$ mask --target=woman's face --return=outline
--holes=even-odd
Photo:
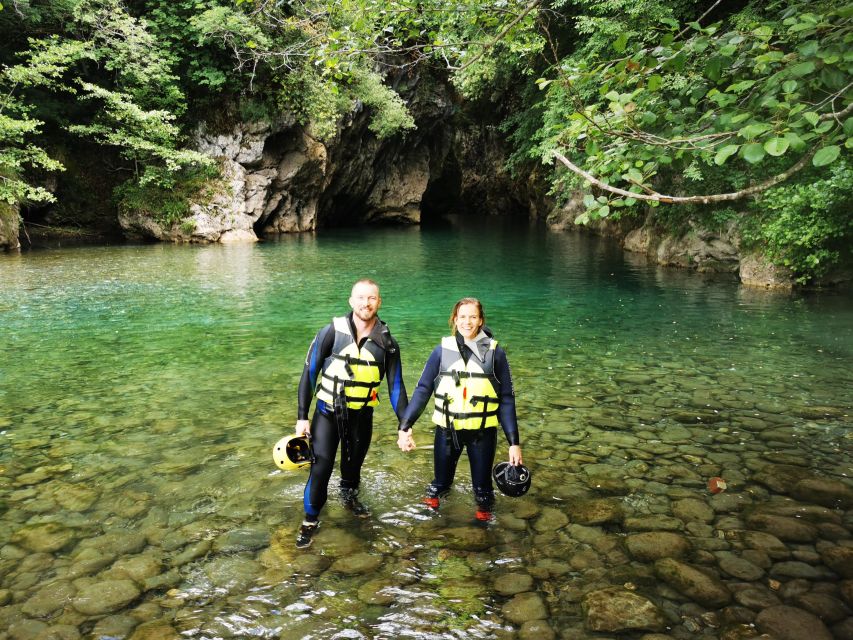
[[[466,339],[472,339],[478,334],[483,323],[476,305],[470,303],[461,305],[458,309],[455,319],[455,326],[457,331]]]

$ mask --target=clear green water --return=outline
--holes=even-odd
[[[734,282],[648,265],[604,240],[493,220],[426,229],[345,230],[283,238],[252,246],[133,246],[55,249],[0,257],[0,602],[0,624],[69,624],[85,635],[113,623],[159,625],[188,637],[489,637],[509,634],[514,624],[503,609],[511,597],[493,587],[506,572],[529,572],[553,630],[582,628],[578,591],[644,574],[643,568],[569,527],[537,521],[577,499],[614,495],[639,512],[668,513],[666,503],[691,491],[704,500],[707,476],[727,475],[734,491],[772,500],[750,477],[762,462],[791,463],[838,480],[851,477],[850,414],[853,399],[853,298],[838,292],[788,296],[741,288]],[[296,389],[304,354],[316,329],[345,310],[350,283],[364,275],[382,285],[383,317],[401,344],[406,384],[411,391],[429,352],[443,334],[452,302],[467,294],[482,298],[494,334],[508,350],[515,380],[525,460],[535,473],[535,489],[522,500],[500,499],[498,525],[486,531],[473,529],[469,476],[463,459],[455,493],[439,517],[429,517],[416,505],[431,473],[431,451],[398,452],[393,414],[383,393],[362,491],[374,517],[354,523],[332,500],[316,544],[308,553],[292,550],[305,475],[277,472],[270,457],[272,444],[293,427]],[[95,582],[127,576],[111,562],[143,556],[157,567],[136,580],[140,595],[102,615],[82,615],[71,606],[81,590]],[[115,533],[145,535],[142,549],[97,548],[105,566],[81,570],[81,552]],[[71,586],[50,612],[25,605],[52,581]],[[21,533],[51,522],[63,536],[60,548],[44,550]],[[690,434],[659,456],[651,452],[671,425]],[[596,529],[604,540],[626,533],[613,524]],[[415,427],[419,444],[432,442],[425,419]],[[651,598],[665,598],[651,580],[639,589]],[[363,568],[334,564],[356,556]],[[199,557],[175,560],[192,547]],[[151,576],[168,575],[154,587]]]

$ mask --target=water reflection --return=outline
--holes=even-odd
[[[449,228],[352,230],[287,237],[257,245],[84,247],[0,257],[0,302],[4,331],[0,354],[0,623],[9,637],[382,638],[510,637],[638,638],[651,629],[672,637],[747,638],[752,628],[779,635],[773,621],[843,638],[852,605],[849,587],[851,523],[851,298],[839,293],[786,297],[645,264],[606,241],[494,221],[455,220]],[[432,472],[431,450],[399,454],[392,411],[381,404],[364,478],[373,518],[355,522],[333,503],[310,552],[293,549],[305,476],[276,471],[268,449],[294,423],[296,382],[312,332],[345,307],[350,282],[365,274],[381,281],[383,314],[400,340],[409,385],[441,334],[454,298],[474,293],[484,299],[491,323],[511,352],[526,458],[536,475],[530,495],[499,501],[497,527],[475,528],[465,473],[439,515],[424,511],[417,502]],[[708,479],[723,477],[727,490],[710,494]],[[466,266],[473,256],[487,267],[475,274]],[[426,423],[415,438],[430,443]]]

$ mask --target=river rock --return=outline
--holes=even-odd
[[[690,550],[691,546],[687,539],[680,534],[662,531],[660,532],[648,532],[630,535],[626,537],[625,544],[631,556],[638,560],[645,562],[652,562],[664,558],[680,558],[686,555]]]
[[[794,518],[770,515],[763,513],[754,513],[746,517],[746,523],[750,528],[769,533],[784,541],[799,542],[814,542],[817,538],[817,528],[813,525]]]
[[[779,597],[769,589],[761,585],[753,585],[745,589],[735,591],[734,598],[739,604],[752,610],[757,611],[781,604]]]
[[[29,619],[19,619],[11,623],[7,629],[8,636],[13,640],[32,640],[47,632],[49,625],[41,621]]]
[[[99,620],[92,629],[91,636],[96,640],[111,638],[124,638],[129,636],[133,630],[140,622],[131,616],[123,614],[115,614],[117,615],[108,616]]]
[[[770,576],[776,578],[796,578],[815,581],[818,580],[831,580],[836,578],[835,574],[823,567],[817,567],[804,562],[794,561],[787,561],[774,564],[770,572]]]
[[[787,546],[778,538],[770,533],[750,531],[740,531],[735,535],[745,547],[766,553],[770,558],[777,559],[786,559],[790,557],[791,553]]]
[[[217,537],[213,544],[214,551],[225,553],[237,553],[243,551],[255,551],[263,548],[269,545],[270,541],[270,535],[267,529],[236,529],[227,532]]]
[[[825,565],[844,578],[849,579],[853,578],[853,548],[844,546],[834,546],[823,549],[820,554],[821,558]]]
[[[814,503],[831,508],[850,509],[853,505],[853,488],[841,481],[823,478],[806,478],[796,483],[791,490],[791,496],[806,503]]]
[[[679,531],[684,529],[684,523],[679,519],[664,515],[649,515],[645,516],[637,516],[624,518],[624,528],[629,531]]]
[[[328,556],[313,554],[301,554],[294,558],[290,564],[295,574],[313,576],[319,575],[331,565],[332,561]]]
[[[702,605],[712,608],[720,608],[730,603],[733,595],[720,580],[705,573],[689,565],[670,558],[665,558],[655,562],[655,572],[657,576],[678,591]]]
[[[487,530],[479,527],[454,527],[444,530],[442,540],[435,540],[435,546],[456,550],[465,550],[474,551],[483,550],[489,548],[492,543]]]
[[[183,636],[174,629],[168,621],[162,620],[147,622],[140,625],[136,628],[128,640],[182,640]]]
[[[730,553],[721,553],[719,557],[719,568],[726,574],[744,581],[753,582],[759,580],[764,574],[764,570],[745,559]]]
[[[534,523],[534,529],[539,533],[554,531],[566,526],[569,522],[569,518],[563,511],[550,507],[546,507],[542,509],[541,514]]]
[[[522,624],[531,620],[542,620],[548,618],[548,612],[545,604],[540,595],[534,592],[525,592],[516,595],[502,607],[502,616],[515,624]]]
[[[547,621],[543,620],[530,620],[522,624],[519,634],[519,640],[553,640],[557,637],[554,631]]]
[[[686,522],[695,521],[709,523],[714,520],[715,514],[713,508],[703,501],[695,498],[689,498],[674,502],[672,506],[672,512],[674,516]]]
[[[370,580],[362,585],[358,590],[358,599],[365,604],[374,605],[387,606],[392,604],[397,600],[396,596],[388,587],[393,586],[392,581],[386,578],[380,578],[378,579]]]
[[[526,573],[515,572],[502,575],[496,578],[493,585],[496,592],[505,596],[509,596],[524,592],[530,591],[533,586],[533,577]]]
[[[584,525],[595,525],[607,523],[616,523],[621,522],[624,516],[624,510],[620,500],[609,498],[611,499],[597,499],[573,502],[570,506],[571,520],[572,522]]]
[[[144,549],[147,544],[147,540],[143,534],[127,530],[120,531],[111,531],[99,536],[81,541],[79,545],[79,549],[94,549],[104,554],[112,553],[119,556],[126,555],[132,555],[138,553]]]
[[[74,587],[69,582],[61,581],[57,581],[49,584],[43,587],[24,603],[21,609],[24,613],[32,617],[43,618],[64,607],[67,602],[72,598],[76,591]]]
[[[148,579],[160,574],[162,570],[163,566],[162,558],[152,554],[146,554],[120,558],[114,563],[110,570],[117,577],[123,573],[123,576],[131,579],[140,584],[144,583]]]
[[[798,466],[776,464],[778,465],[767,465],[753,475],[753,480],[764,485],[774,493],[786,495],[798,482],[814,477],[806,468]]]
[[[827,624],[832,625],[845,619],[851,615],[851,610],[840,600],[826,593],[810,592],[794,598],[793,602],[797,607],[810,612],[817,616]]]
[[[138,598],[141,592],[131,580],[113,580],[100,582],[82,588],[72,601],[73,607],[81,613],[88,615],[101,615],[113,612],[123,608]]]
[[[832,635],[825,625],[817,616],[797,608],[785,605],[768,608],[759,613],[755,621],[755,625],[761,632],[769,635],[777,640],[833,640]]]
[[[384,563],[382,556],[362,552],[338,559],[331,566],[329,570],[347,575],[356,575],[365,574],[375,570]]]
[[[612,587],[591,592],[583,600],[582,607],[585,617],[585,625],[589,630],[597,632],[622,632],[636,630],[663,631],[666,623],[664,613],[651,601],[637,594],[619,587]]]
[[[51,522],[31,525],[18,530],[12,535],[11,542],[34,552],[51,553],[58,551],[69,545],[75,538],[73,531],[58,523]]]

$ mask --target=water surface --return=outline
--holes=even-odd
[[[717,574],[736,595],[751,584],[800,581],[844,604],[837,579],[820,558],[827,545],[847,545],[853,504],[794,501],[784,483],[816,477],[847,484],[851,471],[850,409],[853,404],[853,299],[834,291],[788,296],[744,288],[730,280],[649,265],[605,240],[489,219],[424,229],[356,229],[285,237],[250,246],[129,246],[50,249],[0,257],[0,623],[15,638],[60,629],[87,637],[129,637],[151,629],[166,637],[227,638],[520,637],[595,637],[580,605],[586,593],[617,585],[650,598],[665,615],[671,637],[721,637],[728,623],[720,608],[697,603],[654,576],[653,564],[626,550],[625,540],[639,532],[673,530],[691,543],[685,560]],[[396,449],[396,424],[384,388],[361,494],[374,516],[355,522],[331,499],[315,544],[307,553],[292,549],[305,475],[279,472],[271,462],[271,445],[293,427],[297,384],[307,346],[317,329],[344,310],[352,281],[365,275],[381,283],[384,318],[401,344],[406,384],[411,390],[430,351],[446,331],[451,304],[467,294],[483,299],[488,323],[509,354],[515,380],[525,461],[535,473],[534,490],[522,499],[499,498],[497,523],[486,530],[474,527],[469,475],[463,457],[454,494],[436,517],[417,504],[431,473],[431,451],[423,448],[405,456]],[[786,574],[732,540],[736,532],[758,527],[749,509],[768,507],[777,514],[792,504],[803,505],[818,531],[813,540],[784,541],[795,560],[814,568],[820,578]],[[730,555],[749,560],[762,571],[754,580],[729,575],[717,564]],[[705,482],[716,475],[727,479],[728,491],[712,499]],[[432,442],[426,415],[414,430],[419,445]],[[583,510],[591,505],[614,510],[597,520]]]

